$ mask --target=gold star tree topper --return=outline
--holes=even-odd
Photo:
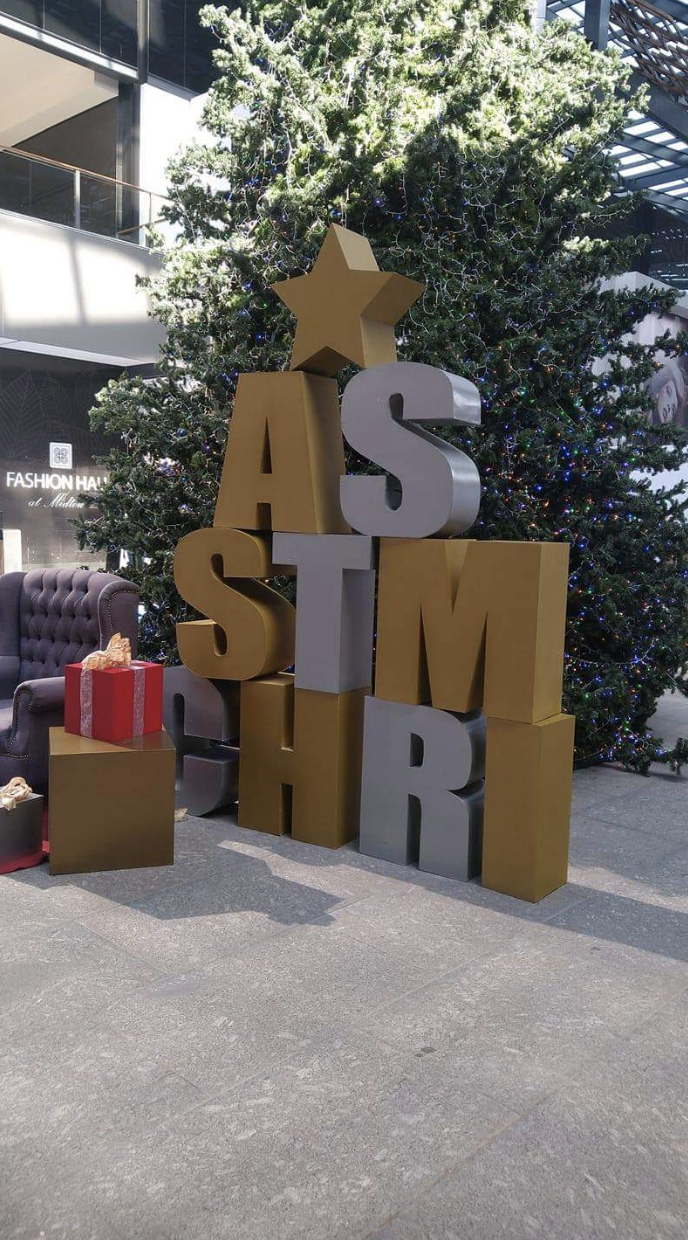
[[[272,288],[298,319],[290,366],[291,370],[305,370],[332,376],[349,361],[365,368],[396,360],[395,324],[424,291],[425,285],[395,273],[380,272],[370,244],[363,236],[334,224],[329,228],[311,273],[274,284]]]

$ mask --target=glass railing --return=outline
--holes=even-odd
[[[146,246],[150,243],[151,230],[159,218],[165,200],[163,196],[123,181],[0,144],[0,208],[93,233]]]

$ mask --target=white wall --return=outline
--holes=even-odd
[[[202,95],[193,96],[167,88],[163,89],[149,82],[142,85],[140,93],[140,128],[139,183],[142,189],[164,197],[167,189],[166,167],[170,159],[191,141],[201,135],[200,116],[206,97]]]
[[[0,210],[0,345],[44,353],[53,353],[122,366],[158,360],[158,348],[164,337],[163,327],[148,316],[148,295],[136,285],[136,277],[156,274],[160,260],[142,247]]]
[[[156,361],[164,333],[161,326],[148,317],[148,295],[136,286],[136,277],[157,273],[161,259],[141,247],[0,210],[0,346],[59,354],[122,366]],[[158,86],[153,81],[141,87],[139,186],[160,196],[167,192],[166,167],[171,157],[201,132],[199,121],[205,98]],[[94,72],[29,47],[28,52],[66,66],[69,73],[85,74],[84,87],[94,83]],[[160,197],[153,202],[153,219],[158,216]],[[6,40],[17,48],[17,40]],[[145,219],[146,204],[141,200]]]

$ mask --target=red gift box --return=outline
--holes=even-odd
[[[116,744],[140,735],[162,731],[163,689],[163,665],[133,660],[131,666],[88,670],[81,663],[66,665],[65,670],[65,702],[64,725],[67,732]]]

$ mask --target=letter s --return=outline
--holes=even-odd
[[[351,526],[362,534],[408,538],[453,535],[468,531],[478,513],[480,501],[480,478],[475,464],[462,452],[414,423],[425,422],[437,425],[475,425],[480,423],[480,395],[472,382],[422,363],[391,362],[360,372],[347,384],[342,401],[342,431],[352,448],[388,471],[391,477],[367,476],[346,476],[340,480],[340,498],[342,513]]]
[[[282,670],[294,662],[295,613],[293,606],[261,581],[249,580],[239,586],[235,579],[273,576],[270,538],[229,528],[212,527],[195,531],[183,537],[177,545],[174,561],[174,582],[183,599],[210,619],[177,624],[177,638],[181,661],[198,676],[218,679],[243,681]]]

